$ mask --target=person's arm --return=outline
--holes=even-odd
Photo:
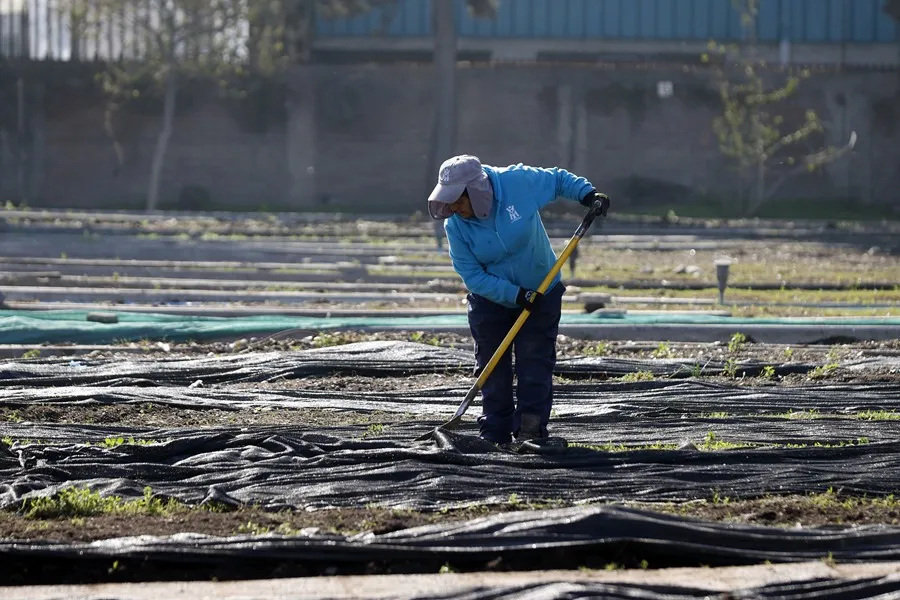
[[[585,178],[574,174],[562,168],[556,167],[549,168],[520,165],[516,169],[507,173],[515,173],[516,176],[525,178],[529,187],[535,191],[535,199],[539,209],[544,207],[558,197],[580,202],[588,195],[595,190],[593,185]]]
[[[514,304],[519,293],[519,287],[509,281],[488,273],[477,259],[467,243],[462,237],[454,224],[448,219],[445,228],[447,233],[449,252],[454,270],[460,275],[469,291],[494,302]]]

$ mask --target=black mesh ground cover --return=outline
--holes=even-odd
[[[459,433],[439,434],[426,443],[410,441],[451,415],[467,388],[359,393],[230,388],[227,383],[263,381],[292,374],[298,354],[265,353],[212,360],[179,360],[81,368],[63,360],[44,364],[7,361],[0,369],[6,381],[0,407],[146,404],[194,409],[330,409],[352,413],[384,412],[397,417],[375,436],[364,436],[365,425],[313,429],[302,426],[179,428],[13,423],[0,423],[0,436],[16,439],[13,445],[0,444],[0,508],[14,509],[26,498],[52,494],[72,484],[126,497],[140,497],[145,487],[188,503],[259,504],[268,509],[375,505],[426,510],[507,501],[513,494],[524,500],[557,500],[571,503],[707,499],[714,491],[745,498],[768,494],[801,494],[835,488],[851,494],[888,495],[900,486],[898,421],[864,421],[848,418],[784,419],[790,411],[848,414],[860,411],[898,411],[900,388],[897,384],[825,384],[794,387],[736,385],[689,380],[571,384],[557,386],[553,432],[589,444],[699,441],[711,430],[722,438],[759,443],[836,443],[867,438],[869,443],[827,447],[745,449],[711,452],[691,449],[606,452],[577,447],[562,451],[527,449],[520,453],[498,452],[476,442],[471,418]],[[747,529],[666,519],[646,521],[630,512],[594,513],[592,507],[558,520],[500,521],[403,532],[391,537],[273,539],[139,538],[92,545],[0,542],[0,553],[13,560],[103,556],[136,556],[183,561],[278,557],[302,560],[371,560],[373,555],[398,561],[421,551],[440,561],[481,543],[511,544],[502,548],[488,545],[485,553],[527,552],[499,534],[509,533],[530,547],[620,552],[624,547],[673,559],[681,555],[708,564],[739,564],[764,560],[799,560],[831,554],[842,560],[879,560],[898,556],[898,531],[886,527],[821,532]],[[371,361],[379,374],[403,373],[412,368],[447,369],[447,353],[425,350],[421,357]],[[161,442],[150,445],[86,446],[81,442],[132,436]],[[213,387],[188,388],[189,383],[205,377]],[[349,359],[366,367],[365,352]],[[304,368],[318,369],[324,361],[310,361]]]
[[[77,581],[102,580],[113,562],[127,573],[181,573],[179,579],[206,578],[207,572],[240,579],[253,572],[278,573],[366,572],[375,563],[384,569],[411,568],[416,572],[433,572],[441,565],[452,564],[457,570],[478,570],[498,563],[515,570],[566,568],[576,564],[602,568],[607,562],[646,560],[656,566],[740,565],[764,562],[795,562],[830,558],[841,563],[895,560],[900,546],[900,528],[885,526],[798,530],[706,522],[614,506],[508,513],[462,522],[449,522],[382,534],[336,535],[307,530],[291,536],[272,535],[218,537],[186,533],[170,536],[144,536],[71,543],[34,540],[0,540],[0,558],[7,569],[0,582],[24,581],[33,583],[37,572],[42,583],[59,578]],[[853,580],[813,579],[740,590],[725,595],[698,587],[560,581],[535,584],[482,586],[453,592],[428,594],[429,598],[629,598],[665,599],[682,598],[791,598],[796,599],[891,598],[900,590],[900,578],[889,576]],[[398,590],[395,599],[423,597]]]
[[[475,362],[471,352],[413,343],[385,341],[374,341],[293,352],[251,352],[215,357],[156,360],[94,360],[86,358],[71,358],[0,362],[0,386],[108,385],[112,383],[141,383],[145,385],[188,385],[199,379],[207,383],[259,382],[338,374],[353,374],[363,376],[394,376],[441,372],[471,372]],[[630,373],[646,371],[658,377],[688,377],[701,367],[704,374],[722,373],[727,360],[661,359],[628,359],[608,357],[559,358],[555,371],[558,375],[618,377]],[[736,364],[738,374],[757,375],[767,366],[772,366],[776,375],[810,372],[816,365],[791,363],[770,365],[756,361],[742,361]],[[861,366],[881,364],[878,359],[863,359],[852,363]]]
[[[733,592],[720,592],[686,587],[563,581],[513,586],[501,586],[468,590],[448,595],[428,596],[442,600],[503,600],[526,597],[530,600],[573,600],[602,598],[608,600],[683,600],[692,599],[715,600],[763,600],[767,599],[794,600],[818,599],[827,600],[857,600],[865,598],[895,598],[900,592],[900,578],[892,576],[847,581],[826,579],[796,582],[741,589]]]
[[[793,562],[820,559],[829,555],[839,562],[893,560],[900,545],[900,528],[876,525],[849,529],[788,529],[707,522],[613,506],[599,506],[537,511],[506,513],[466,521],[428,525],[382,534],[364,533],[351,536],[305,532],[291,536],[274,535],[217,537],[187,533],[164,537],[144,536],[79,543],[40,541],[0,541],[0,555],[8,559],[36,555],[44,559],[109,557],[195,561],[205,558],[301,559],[313,562],[335,563],[385,560],[434,560],[460,564],[488,561],[500,555],[513,561],[524,556],[545,557],[550,569],[557,551],[590,558],[591,552],[609,554],[611,549],[652,556],[668,556],[671,564],[739,565],[766,561]]]
[[[75,484],[126,497],[139,497],[149,485],[156,493],[192,504],[213,501],[234,505],[257,503],[269,509],[369,505],[430,510],[471,504],[506,502],[514,494],[522,499],[579,502],[618,500],[685,500],[707,498],[715,491],[748,499],[765,493],[794,494],[825,491],[829,486],[851,494],[888,495],[900,488],[900,442],[883,442],[852,446],[730,450],[715,452],[691,450],[642,450],[627,452],[602,452],[578,447],[557,451],[497,452],[465,433],[438,434],[433,442],[396,442],[374,439],[342,439],[311,432],[290,434],[214,431],[202,434],[173,435],[164,443],[149,445],[122,445],[114,448],[65,444],[34,444],[0,448],[0,508],[15,508],[24,498],[50,494]]]
[[[755,416],[782,415],[795,411],[817,411],[821,413],[850,413],[864,411],[897,410],[900,406],[900,384],[826,384],[784,387],[769,385],[759,387],[697,380],[658,380],[637,382],[611,382],[557,385],[554,389],[554,407],[559,416],[584,417],[599,422],[615,419],[679,418],[683,416],[726,412],[733,416],[748,415]],[[283,408],[326,408],[338,410],[370,412],[375,411],[416,414],[452,414],[468,388],[439,387],[408,391],[366,392],[319,391],[300,389],[249,389],[169,387],[123,387],[62,386],[47,388],[5,389],[0,403],[11,407],[38,404],[66,405],[83,404],[144,404],[200,409]],[[402,389],[403,379],[397,378],[397,387]]]
[[[813,419],[764,419],[744,417],[710,418],[690,416],[638,420],[623,414],[619,419],[609,418],[603,421],[582,417],[555,416],[551,422],[551,432],[576,444],[603,446],[613,443],[630,447],[637,447],[653,444],[681,444],[689,441],[702,446],[711,432],[720,440],[760,445],[800,445],[858,443],[862,439],[872,442],[900,440],[900,421],[879,421],[831,418]],[[45,423],[9,423],[0,424],[0,437],[7,437],[20,444],[26,441],[57,445],[85,443],[101,443],[108,439],[165,440],[174,435],[179,437],[220,433],[234,435],[249,431],[246,426],[160,428],[151,426],[69,425]],[[403,444],[442,424],[444,417],[396,415],[394,421],[389,415],[381,415],[371,423],[320,426],[294,425],[253,425],[252,431],[259,434],[276,435],[291,435],[301,433],[320,433],[339,439],[367,438]],[[477,425],[470,418],[457,431],[477,435]]]
[[[691,379],[557,385],[552,431],[576,443],[592,445],[703,442],[710,433],[726,441],[759,444],[824,444],[836,447],[742,449],[716,453],[678,450],[607,453],[577,447],[553,456],[502,455],[471,446],[478,406],[474,406],[460,434],[415,445],[412,440],[443,422],[455,409],[467,389],[446,387],[390,392],[340,392],[227,386],[228,382],[281,371],[298,355],[256,354],[257,364],[241,364],[239,356],[214,361],[219,383],[193,389],[185,384],[204,374],[201,361],[175,360],[143,365],[155,378],[177,373],[180,383],[139,379],[132,365],[88,368],[75,385],[30,385],[5,388],[0,404],[10,409],[31,406],[146,405],[194,410],[299,409],[328,409],[349,414],[374,414],[392,421],[370,436],[364,425],[311,429],[302,425],[259,428],[163,429],[0,423],[0,435],[16,440],[37,440],[40,444],[16,444],[1,461],[0,498],[7,507],[32,494],[50,493],[71,484],[88,484],[102,490],[139,495],[144,486],[195,504],[211,497],[228,503],[259,502],[273,506],[349,506],[372,502],[429,509],[460,503],[503,500],[513,493],[523,497],[577,501],[611,499],[675,500],[708,497],[713,489],[744,497],[768,493],[803,493],[835,487],[859,493],[888,494],[897,490],[895,447],[900,420],[872,421],[849,418],[860,411],[896,413],[900,399],[899,384],[823,384],[791,387],[727,384]],[[162,446],[85,447],[81,442],[121,436],[166,441]],[[423,351],[418,364],[441,361],[454,352],[400,343],[400,362],[415,363],[408,351]],[[67,364],[41,366],[43,375],[62,382]],[[797,419],[788,416],[826,414],[827,418]],[[376,357],[391,349],[376,345]],[[7,372],[24,363],[8,361]],[[382,355],[383,368],[396,368]],[[334,348],[313,354],[341,354]],[[365,352],[354,360],[365,363]]]
[[[564,578],[531,583],[454,586],[454,592],[442,589],[423,595],[414,590],[408,592],[400,590],[388,596],[379,590],[370,594],[357,588],[353,597],[360,599],[368,598],[380,600],[415,600],[427,598],[433,600],[517,600],[524,598],[531,600],[574,600],[602,598],[606,600],[799,600],[857,600],[869,598],[883,600],[894,599],[900,592],[900,577],[892,574],[879,577],[862,577],[850,579],[817,578],[753,587],[745,587],[726,592],[694,586],[620,582],[582,581]],[[85,593],[79,587],[77,597],[83,600],[109,600],[113,598],[133,598],[127,591],[119,595],[107,590]],[[266,597],[266,591],[261,591],[257,597]]]

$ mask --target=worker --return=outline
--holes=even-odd
[[[540,215],[540,209],[559,197],[576,201],[602,215],[606,214],[610,201],[607,195],[598,192],[588,180],[557,167],[547,168],[518,164],[500,168],[482,164],[478,157],[460,154],[444,161],[439,169],[438,182],[428,198],[428,210],[433,219],[444,220],[452,266],[467,287],[468,324],[475,343],[476,374],[485,367],[512,327],[522,310],[528,308],[530,314],[507,351],[482,386],[482,414],[478,418],[480,438],[504,447],[515,438],[518,442],[547,438],[553,398],[552,377],[556,361],[556,341],[565,287],[558,273],[543,295],[536,291],[557,260]],[[513,353],[515,353],[516,391],[513,390]]]

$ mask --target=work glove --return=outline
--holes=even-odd
[[[610,203],[609,197],[605,194],[599,193],[594,189],[582,198],[580,202],[585,207],[593,210],[597,215],[606,216]]]
[[[522,308],[527,309],[533,312],[537,310],[543,295],[541,293],[534,290],[530,290],[525,288],[520,288],[516,298],[516,304]]]

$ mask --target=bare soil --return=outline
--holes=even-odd
[[[271,425],[339,426],[406,421],[412,417],[395,413],[280,408],[276,410],[258,409],[227,410],[206,408],[190,409],[148,404],[135,405],[79,405],[60,407],[37,405],[18,407],[0,406],[0,422],[11,421],[45,422],[71,424],[114,424],[148,427],[195,427]],[[722,362],[730,359],[776,365],[794,363],[822,366],[871,357],[900,355],[900,340],[824,346],[791,346],[745,343],[734,349],[723,343],[636,344],[625,342],[600,343],[559,336],[558,351],[559,357],[601,356],[613,358],[653,360],[660,356]],[[394,377],[373,377],[354,375],[334,375],[281,380],[273,382],[227,384],[223,387],[237,390],[300,390],[344,392],[390,392],[448,388],[467,389],[475,382],[471,372],[464,370]],[[323,339],[309,336],[298,340],[242,340],[199,345],[191,344],[175,345],[166,353],[154,345],[139,353],[119,351],[114,345],[105,351],[95,351],[89,356],[96,360],[149,360],[197,357],[259,351],[294,351],[321,346]],[[857,383],[900,382],[900,369],[890,366],[853,371],[841,368],[829,369],[817,374],[795,374],[770,378],[741,376],[728,377],[715,373],[701,373],[702,380],[746,387],[811,385],[817,383]],[[366,334],[347,332],[326,341],[337,344],[373,339],[410,341],[419,337],[413,332]],[[455,334],[440,334],[432,341],[443,346],[471,349],[471,341]],[[611,378],[601,374],[588,377],[556,376],[557,384],[607,381]]]
[[[579,278],[652,284],[659,288],[643,291],[611,290],[618,294],[634,293],[649,296],[679,295],[670,289],[679,283],[715,282],[714,259],[732,257],[731,284],[841,284],[851,287],[896,282],[900,267],[900,252],[877,239],[861,234],[858,243],[844,245],[789,241],[787,233],[784,240],[717,239],[711,245],[698,238],[697,248],[675,244],[669,249],[625,246],[627,242],[584,240],[575,273]],[[0,539],[82,541],[137,535],[164,535],[187,532],[221,535],[278,533],[292,536],[315,529],[323,533],[353,534],[365,531],[385,533],[425,524],[462,520],[508,511],[534,510],[543,507],[521,502],[433,512],[364,508],[305,511],[267,512],[250,507],[224,512],[184,507],[160,515],[110,514],[58,519],[29,519],[20,511],[0,511]],[[146,405],[0,407],[0,422],[122,425],[161,428],[288,425],[299,424],[312,427],[357,426],[362,434],[369,424],[409,421],[406,415],[309,409],[249,410],[189,409]],[[730,498],[677,504],[628,504],[633,507],[705,520],[784,527],[822,527],[881,524],[898,525],[900,506],[890,498],[877,501],[828,494],[813,496],[773,496],[751,499]],[[875,343],[789,346],[749,343],[730,349],[727,343],[643,343],[586,341],[559,336],[559,357],[600,356],[629,359],[690,358],[702,361],[750,360],[765,364],[802,363],[822,366],[875,356],[900,356],[900,340]],[[91,353],[91,358],[110,360],[155,360],[237,354],[253,351],[293,351],[365,340],[401,340],[425,342],[472,351],[470,337],[410,331],[380,334],[345,332],[318,335],[307,332],[202,344],[171,344],[167,350],[153,342],[111,346]],[[305,565],[270,564],[228,568],[169,565],[154,566],[138,561],[83,563],[73,568],[40,558],[29,564],[5,563],[3,582],[95,581],[217,577],[311,575],[320,573]],[[410,223],[289,224],[262,219],[246,221],[244,232],[233,231],[229,222],[153,219],[133,230],[171,234],[190,231],[192,240],[215,227],[218,235],[277,232],[310,240],[326,235],[359,237],[396,246],[389,251],[419,263],[447,264],[446,253],[404,256],[403,244],[411,241],[431,245],[430,224],[418,226],[414,238],[390,237],[409,234]],[[301,389],[352,393],[442,388],[469,388],[473,374],[458,372],[405,377],[366,377],[338,375],[255,384],[228,385],[232,389]],[[728,299],[759,302],[761,312],[822,315],[829,308],[793,309],[763,306],[772,302],[830,301],[897,304],[897,289],[873,292],[805,293],[786,291],[729,290]],[[851,373],[838,367],[819,379],[800,374],[769,380],[757,377],[733,378],[703,375],[704,380],[747,386],[784,386],[842,382],[899,382],[900,374],[886,368]],[[368,564],[358,567],[368,573],[436,571],[440,564]],[[461,291],[457,277],[445,272],[433,273],[418,271],[424,286],[431,280],[451,282],[451,290]],[[410,304],[390,301],[364,305],[379,308],[409,308]],[[474,566],[484,570],[501,570],[511,565],[499,562]],[[568,567],[591,563],[589,557],[569,557]],[[714,299],[710,290],[680,294]],[[350,307],[335,303],[320,303],[317,307]],[[873,308],[848,314],[879,314]],[[327,567],[329,574],[342,573],[342,568]],[[563,275],[573,276],[568,264]]]
[[[431,523],[464,520],[501,512],[539,509],[549,507],[520,502],[433,512],[364,508],[300,511],[266,512],[252,507],[220,512],[199,508],[179,507],[162,515],[106,514],[73,518],[43,519],[26,518],[23,511],[0,511],[0,539],[86,541],[132,535],[162,535],[191,532],[223,536],[270,533],[295,535],[315,529],[322,533],[353,534],[366,531],[385,533]],[[25,422],[123,425],[161,428],[282,425],[299,424],[316,427],[359,425],[360,434],[370,425],[413,421],[410,415],[309,409],[248,410],[190,409],[138,404],[117,406],[101,405],[0,407],[0,422]],[[743,499],[735,498],[676,504],[626,504],[637,508],[704,520],[783,527],[815,527],[881,524],[898,525],[900,505],[888,498],[878,501],[828,494],[813,496],[773,496]],[[599,355],[621,358],[679,358],[752,360],[772,364],[790,362],[820,365],[874,356],[898,356],[900,341],[824,346],[787,346],[746,343],[730,350],[727,344],[653,344],[605,343],[559,337],[560,357]],[[96,352],[92,358],[114,360],[190,358],[262,350],[296,350],[371,339],[423,340],[415,331],[376,335],[344,333],[334,339],[310,336],[295,339],[245,340],[207,344],[175,344],[167,352],[155,346],[139,352],[120,346]],[[440,387],[467,389],[473,381],[471,373],[461,371],[402,377],[366,377],[338,375],[248,384],[225,384],[229,389],[308,390],[344,392],[414,390]],[[63,563],[49,567],[59,572],[35,571],[35,564],[24,565],[19,582],[38,581],[43,577],[61,581],[147,580],[206,576],[224,578],[241,576],[242,570],[181,571],[174,566],[156,566],[125,561],[112,574],[108,564],[80,565],[69,572]],[[783,379],[702,377],[744,386],[782,386],[843,381],[900,381],[900,374],[887,371],[848,372],[838,368],[821,380],[798,374]],[[320,574],[306,564],[246,566],[246,574],[251,577]],[[441,565],[373,564],[353,567],[369,573],[433,571]],[[471,351],[471,341],[463,336],[441,335],[428,342]],[[509,567],[508,563],[473,566],[481,570],[498,570]],[[596,557],[601,569],[607,557]],[[569,557],[569,568],[580,558]],[[642,557],[634,556],[632,562],[639,564]],[[558,377],[560,383],[572,382]]]
[[[753,360],[774,364],[789,362],[810,363],[833,359],[852,359],[876,356],[900,356],[900,339],[881,341],[808,345],[756,344],[749,340],[733,352],[727,342],[662,342],[594,341],[559,335],[557,339],[558,357],[601,356],[620,358],[656,358],[663,349],[669,358],[690,358],[733,357],[737,360]],[[339,345],[363,341],[407,341],[472,351],[473,345],[471,337],[452,333],[411,331],[383,332],[337,331],[314,335],[302,334],[287,334],[258,338],[254,337],[203,343],[171,343],[165,351],[158,344],[130,342],[92,351],[87,357],[132,360],[138,358],[148,360],[221,355],[259,351],[295,351]],[[42,353],[41,357],[51,357],[52,353]]]
[[[420,525],[450,520],[461,520],[518,509],[511,505],[446,511],[439,513],[363,508],[298,511],[266,512],[252,508],[223,512],[187,508],[165,515],[156,516],[105,514],[81,518],[35,519],[10,512],[0,512],[0,536],[25,539],[37,537],[57,541],[87,541],[112,537],[138,535],[168,535],[183,532],[190,532],[224,536],[243,534],[261,534],[269,532],[287,534],[310,533],[312,529],[324,533],[334,533],[350,535],[362,532],[386,533]]]
[[[373,423],[388,424],[397,422],[401,415],[376,411],[370,413],[339,411],[324,409],[292,409],[288,408],[252,410],[192,409],[146,404],[137,405],[53,406],[32,405],[14,409],[6,407],[0,408],[0,422],[34,422],[68,424],[87,424],[122,425],[136,427],[180,428],[236,426],[301,425],[308,427],[320,427],[361,425],[363,433],[366,426]]]
[[[0,511],[0,538],[39,539],[58,541],[88,541],[114,537],[144,535],[166,535],[189,532],[221,536],[271,533],[289,535],[314,532],[351,535],[363,532],[386,533],[427,524],[461,521],[505,512],[557,508],[564,505],[537,505],[521,502],[428,512],[370,508],[348,508],[307,511],[268,512],[253,508],[219,512],[198,508],[182,508],[163,515],[104,514],[74,518],[41,519],[29,518],[18,512]],[[625,503],[625,506],[703,520],[782,527],[810,527],[885,524],[897,525],[900,518],[900,503],[877,504],[866,500],[819,495],[815,496],[773,496],[760,499],[692,502],[678,505]]]
[[[238,426],[300,425],[307,427],[359,426],[362,434],[370,424],[390,425],[421,420],[423,416],[383,411],[361,412],[308,408],[270,408],[229,410],[210,408],[191,409],[147,403],[143,404],[54,406],[48,405],[0,406],[0,422],[33,422],[67,424],[95,424],[169,428]],[[445,387],[460,387],[460,401],[474,380],[464,376],[435,374],[402,378],[384,378],[337,376],[254,384],[236,384],[230,389],[279,390],[299,389],[320,391],[365,392],[388,392]],[[775,381],[754,377],[739,378],[719,377],[703,377],[704,381],[723,383],[743,387],[807,386],[816,383],[857,383],[900,382],[900,373],[874,373],[848,375],[834,374],[814,380],[805,375],[790,375]],[[573,383],[565,378],[555,378],[556,384]],[[575,382],[588,383],[606,379],[596,378]],[[448,415],[436,413],[432,418],[439,419]]]

